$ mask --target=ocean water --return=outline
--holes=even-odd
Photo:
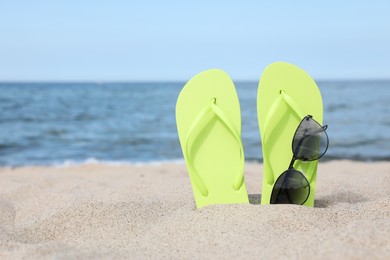
[[[175,106],[177,97],[184,83],[180,82],[166,83],[0,83],[0,165],[5,166],[38,165],[52,165],[72,163],[82,163],[90,160],[115,163],[141,163],[182,160],[182,154],[176,130],[175,115]],[[330,147],[324,159],[390,160],[390,81],[317,81],[322,94],[324,103],[324,124],[330,125],[327,130],[330,140]],[[246,160],[262,160],[261,145],[257,120],[256,105],[257,82],[237,82],[236,87],[240,99],[242,118],[242,134]]]

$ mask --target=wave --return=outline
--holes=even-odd
[[[13,168],[26,167],[57,167],[62,168],[78,166],[89,165],[93,165],[118,166],[157,166],[165,164],[173,164],[180,165],[185,164],[185,159],[171,159],[161,160],[139,161],[113,160],[100,160],[92,157],[84,160],[80,160],[68,159],[61,162],[57,162],[36,164],[29,164],[7,165],[0,165],[0,167],[9,167]],[[390,156],[386,156],[366,157],[358,155],[354,156],[331,156],[326,156],[320,159],[320,162],[324,162],[340,160],[346,160],[366,162],[390,161]],[[263,163],[263,158],[258,158],[250,157],[245,159],[245,162],[250,163]]]
[[[160,165],[169,163],[172,164],[184,164],[184,160],[182,159],[159,160],[143,161],[132,161],[116,160],[118,161],[110,160],[100,160],[92,157],[85,160],[66,160],[60,163],[56,163],[48,165],[45,166],[66,167],[68,167],[84,165],[91,165],[96,164],[112,166],[134,166],[155,165]]]

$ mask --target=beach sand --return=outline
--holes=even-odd
[[[184,163],[172,164],[126,165],[121,166],[97,164],[88,164],[77,166],[4,168],[0,168],[0,259],[29,258],[128,258],[219,259],[246,258],[339,259],[343,258],[362,259],[390,259],[390,162],[371,162],[332,161],[319,163],[315,208],[293,205],[259,205],[261,189],[262,164],[250,163],[246,164],[245,179],[251,204],[242,205],[212,205],[196,210],[190,183]]]

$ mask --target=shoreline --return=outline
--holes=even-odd
[[[75,161],[67,160],[61,163],[45,164],[18,165],[0,165],[0,169],[17,169],[33,167],[34,168],[59,168],[74,167],[90,165],[113,166],[113,167],[130,166],[150,166],[157,165],[155,166],[168,165],[185,165],[185,160],[183,159],[162,160],[144,161],[106,161],[102,160],[102,161],[92,158],[79,162]],[[357,159],[345,158],[321,158],[318,165],[325,164],[331,162],[345,162],[368,163],[390,163],[390,160],[387,158],[379,159],[370,159],[364,160],[356,158]],[[251,165],[254,164],[262,165],[262,160],[256,159],[248,159],[250,160],[245,160],[245,164]]]

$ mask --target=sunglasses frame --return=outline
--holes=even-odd
[[[291,172],[288,171],[293,170],[301,174],[308,184],[309,191],[308,191],[306,199],[300,204],[298,205],[302,205],[306,202],[310,195],[310,184],[305,175],[300,171],[294,168],[294,164],[296,160],[299,160],[305,162],[313,161],[318,160],[327,152],[329,145],[329,138],[326,132],[326,130],[328,126],[326,125],[322,126],[315,120],[314,120],[312,115],[307,115],[302,119],[295,132],[293,137],[292,144],[292,148],[293,156],[289,165],[288,169],[283,172],[277,179],[274,184],[274,186],[283,175],[286,174],[283,181],[278,193],[276,196],[276,202],[278,197],[279,197],[282,190],[282,188],[286,183],[290,177]],[[319,157],[314,159],[304,158],[298,158],[295,153],[294,149],[294,140],[297,133],[300,127],[305,120],[313,120],[325,134],[326,138],[326,147],[324,151]],[[278,203],[272,202],[274,187],[271,194],[270,203],[271,204],[280,204]],[[287,204],[295,204],[289,198],[290,203]],[[301,139],[300,142],[303,142],[304,138]],[[298,149],[295,149],[299,151],[299,147]],[[282,203],[285,204],[287,203]]]

